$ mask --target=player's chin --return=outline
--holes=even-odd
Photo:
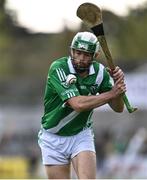
[[[85,65],[80,65],[80,68],[83,69],[89,69],[90,67],[90,65],[88,64],[83,64]]]

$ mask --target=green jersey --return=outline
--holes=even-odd
[[[109,74],[106,70],[103,65],[95,61],[90,65],[89,75],[83,78],[78,75],[75,71],[71,61],[72,61],[70,57],[65,57],[58,59],[51,64],[48,74],[48,77],[45,91],[44,102],[44,114],[42,118],[42,127],[48,131],[52,133],[57,134],[63,136],[69,136],[74,135],[78,133],[84,129],[92,126],[92,121],[91,117],[94,110],[89,110],[82,112],[77,112],[70,107],[71,106],[66,105],[66,101],[71,98],[75,96],[84,95],[95,95],[98,93],[109,91],[112,87]],[[68,74],[73,74],[76,76],[77,80],[75,84],[67,85],[66,82],[66,78]]]

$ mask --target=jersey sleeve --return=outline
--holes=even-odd
[[[99,93],[106,92],[111,90],[113,85],[113,80],[110,75],[107,71],[105,67],[104,70],[103,74],[104,72],[104,77],[102,82],[100,86]]]
[[[80,95],[78,89],[77,89],[75,84],[67,85],[66,85],[65,81],[66,83],[66,74],[63,68],[64,67],[62,67],[58,65],[53,64],[50,68],[48,75],[48,83],[50,83],[54,91],[59,95],[62,100],[62,101],[66,101],[66,100],[71,98],[72,97]]]

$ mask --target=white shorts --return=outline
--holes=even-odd
[[[55,134],[50,133],[47,131],[43,129],[39,131],[39,138],[38,142],[41,149],[42,155],[43,164],[46,165],[56,165],[69,164],[70,160],[74,157],[79,153],[83,151],[91,151],[95,152],[94,140],[94,136],[92,130],[90,129],[86,129],[82,131],[76,135],[70,136],[59,136]]]

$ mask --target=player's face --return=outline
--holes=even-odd
[[[73,49],[72,59],[73,63],[74,66],[76,71],[79,72],[83,72],[89,70],[89,68],[93,60],[93,53],[86,52],[78,50],[75,50]]]

